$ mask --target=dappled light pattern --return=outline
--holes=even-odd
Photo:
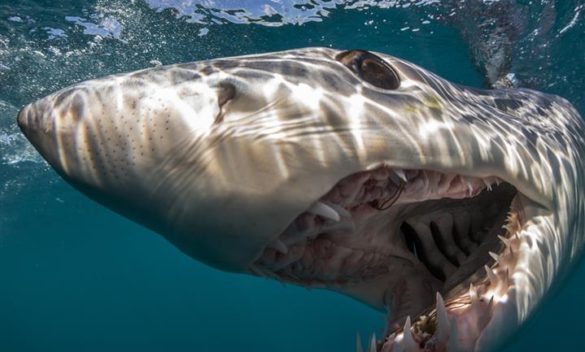
[[[18,116],[19,127],[47,161],[67,180],[94,199],[157,231],[192,257],[224,270],[251,273],[298,284],[340,291],[389,312],[387,334],[370,348],[384,351],[469,350],[495,348],[526,319],[563,269],[583,251],[584,205],[579,183],[584,178],[585,128],[577,111],[563,98],[525,89],[479,90],[455,85],[411,63],[391,56],[363,51],[342,52],[327,48],[311,48],[159,67],[80,83],[26,106]]]

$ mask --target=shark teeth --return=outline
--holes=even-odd
[[[418,346],[414,339],[414,338],[411,331],[411,321],[410,316],[408,316],[405,323],[403,330],[403,334],[402,345],[404,349],[404,351],[418,351]]]
[[[440,293],[437,291],[436,298],[437,325],[435,336],[438,343],[445,343],[448,341],[451,328],[447,312],[444,301]]]
[[[376,334],[372,334],[368,344],[367,351],[365,352],[377,352],[377,343]],[[356,352],[364,352],[363,350],[361,338],[359,333],[357,333],[356,338]]]
[[[512,241],[507,238],[503,236],[499,235],[497,237],[507,246],[505,247],[509,247],[511,243],[511,242]]]
[[[320,201],[316,201],[307,211],[309,212],[322,217],[328,219],[338,222],[341,220],[341,216],[339,214],[335,209],[328,205]]]
[[[486,272],[488,279],[491,285],[497,285],[498,281],[497,275],[496,274],[491,268],[486,265],[485,264],[484,268]]]
[[[432,334],[421,329],[421,323],[417,322],[413,327],[410,316],[407,317],[405,323],[401,332],[396,332],[389,335],[381,351],[396,352],[446,351],[448,346],[453,343],[452,325],[454,324],[450,319],[444,300],[441,294],[437,291],[436,296],[436,307],[435,311],[436,317],[436,323],[434,331]],[[421,315],[423,324],[429,319]],[[457,348],[454,350],[461,350]]]
[[[400,169],[395,169],[393,170],[396,175],[397,175],[399,179],[406,183],[408,180],[404,171]]]
[[[376,336],[374,333],[371,337],[369,345],[368,352],[377,352],[377,349],[376,344],[377,346],[376,340]]]
[[[474,304],[479,301],[479,295],[477,290],[473,284],[471,283],[470,282],[469,292],[469,294],[468,292],[472,304]]]
[[[473,179],[469,177],[462,176],[461,179],[462,182],[467,189],[467,196],[471,197],[472,195],[473,197],[474,190]]]

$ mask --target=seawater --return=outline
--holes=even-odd
[[[86,79],[158,65],[310,46],[372,49],[405,58],[458,83],[478,87],[485,86],[484,71],[478,69],[488,57],[477,51],[477,41],[507,40],[506,67],[526,86],[565,96],[585,115],[585,7],[582,1],[401,1],[279,0],[211,1],[179,0],[14,1],[0,0],[0,351],[354,351],[356,332],[365,337],[383,332],[384,315],[347,297],[330,292],[300,288],[248,276],[219,272],[190,259],[159,236],[88,200],[62,181],[20,135],[14,121],[18,109],[26,103],[72,83]],[[583,260],[554,291],[526,325],[509,343],[504,351],[579,351],[585,343],[585,264]],[[514,30],[503,37],[482,37],[477,25],[512,12]]]

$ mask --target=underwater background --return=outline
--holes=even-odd
[[[15,115],[24,104],[78,81],[157,65],[310,46],[329,46],[342,49],[359,48],[383,52],[410,60],[456,83],[485,88],[492,68],[512,73],[509,77],[520,85],[564,96],[585,116],[585,5],[583,1],[515,0],[467,1],[409,0],[353,1],[329,0],[170,0],[18,1],[0,0],[0,351],[355,351],[356,332],[365,338],[374,333],[383,334],[384,315],[349,298],[328,291],[309,290],[263,279],[217,271],[189,258],[158,235],[102,207],[81,195],[57,176],[18,131]],[[585,260],[566,276],[522,330],[508,344],[505,351],[581,351],[585,343]]]

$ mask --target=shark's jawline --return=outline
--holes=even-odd
[[[455,85],[413,64],[388,55],[360,50],[341,51],[323,47],[166,66],[79,83],[22,108],[17,121],[25,135],[58,173],[95,200],[160,233],[187,254],[219,269],[248,273],[292,283],[336,290],[389,313],[385,337],[371,342],[370,351],[488,351],[496,349],[529,317],[559,275],[574,263],[583,251],[585,127],[577,111],[565,99],[526,89],[481,90]]]

